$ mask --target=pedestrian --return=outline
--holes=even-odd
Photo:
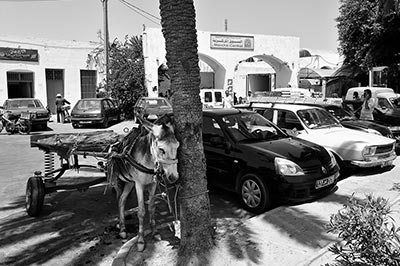
[[[358,101],[360,101],[361,100],[357,91],[354,91],[353,94],[353,100]]]
[[[56,103],[55,101],[56,106],[57,118],[57,123],[64,123],[65,117],[64,105],[66,104],[70,104],[71,103],[64,98],[62,96],[59,92],[56,96]]]
[[[223,102],[223,108],[233,108],[233,99],[229,91],[230,90],[226,90],[225,92],[225,96]]]
[[[370,89],[365,89],[363,94],[364,98],[363,103],[361,108],[360,119],[369,120],[373,120],[373,112],[376,105],[375,99],[373,98],[372,97],[372,93]]]

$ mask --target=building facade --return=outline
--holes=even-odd
[[[224,33],[197,31],[199,61],[201,80],[200,88],[228,89],[236,93],[237,97],[247,97],[250,92],[255,93],[259,91],[270,91],[275,88],[292,86],[297,88],[298,80],[297,76],[299,69],[299,56],[300,42],[298,37],[257,35],[249,34],[222,32]],[[150,96],[156,96],[162,90],[169,87],[159,80],[160,68],[166,68],[166,54],[164,38],[160,28],[146,28],[143,33],[143,50],[145,63],[146,87]]]
[[[0,105],[2,105],[5,99],[10,98],[31,97],[38,98],[44,105],[49,107],[51,111],[55,111],[55,98],[58,93],[62,94],[72,105],[81,98],[95,97],[97,85],[102,80],[103,74],[98,71],[92,66],[88,66],[87,62],[88,56],[95,48],[100,46],[100,43],[90,42],[68,41],[60,41],[31,38],[9,37],[0,37]]]

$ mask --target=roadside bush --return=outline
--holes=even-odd
[[[339,238],[343,241],[330,247],[329,250],[337,255],[334,264],[325,264],[332,266],[375,266],[379,265],[386,266],[393,266],[400,265],[400,238],[399,229],[395,226],[393,218],[389,215],[391,211],[387,200],[381,197],[376,198],[368,194],[364,200],[356,199],[353,195],[343,209],[339,210],[338,213],[331,216],[330,222],[327,226],[328,232],[337,233]]]

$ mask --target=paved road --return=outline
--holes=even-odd
[[[109,191],[104,195],[105,187],[96,187],[84,193],[73,191],[59,192],[46,196],[44,211],[40,218],[33,218],[26,215],[24,207],[26,180],[37,170],[44,170],[44,153],[36,148],[30,148],[30,135],[8,135],[3,132],[0,137],[0,265],[14,266],[37,265],[110,265],[122,245],[113,226],[116,222],[116,204],[114,196]],[[278,262],[272,265],[297,265],[292,262],[280,264],[278,257],[282,257],[282,245],[287,248],[292,257],[306,261],[310,254],[314,254],[332,240],[332,236],[325,234],[323,224],[329,220],[330,214],[335,213],[352,193],[363,194],[369,192],[388,197],[392,201],[400,195],[400,169],[400,159],[395,159],[395,168],[385,171],[378,169],[372,172],[359,172],[339,183],[339,190],[330,196],[313,203],[287,207],[283,206],[259,216],[254,216],[240,209],[237,198],[230,194],[219,191],[211,191],[210,196],[212,217],[217,220],[231,221],[225,224],[226,230],[235,223],[233,219],[244,221],[249,228],[254,228],[252,235],[258,238],[253,242],[259,242],[259,249],[268,248],[268,260]],[[68,124],[59,124],[52,122],[46,132],[37,131],[32,134],[70,132],[78,132]],[[129,121],[108,128],[122,134],[124,128],[130,128],[135,125]],[[169,221],[171,218],[165,203],[156,220]],[[135,219],[131,218],[131,236],[135,235]],[[88,128],[80,131],[94,131],[100,129]]]

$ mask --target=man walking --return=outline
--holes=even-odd
[[[64,123],[65,118],[64,107],[65,104],[70,104],[70,102],[63,98],[61,94],[59,92],[56,96],[56,105],[57,119],[57,123]]]

